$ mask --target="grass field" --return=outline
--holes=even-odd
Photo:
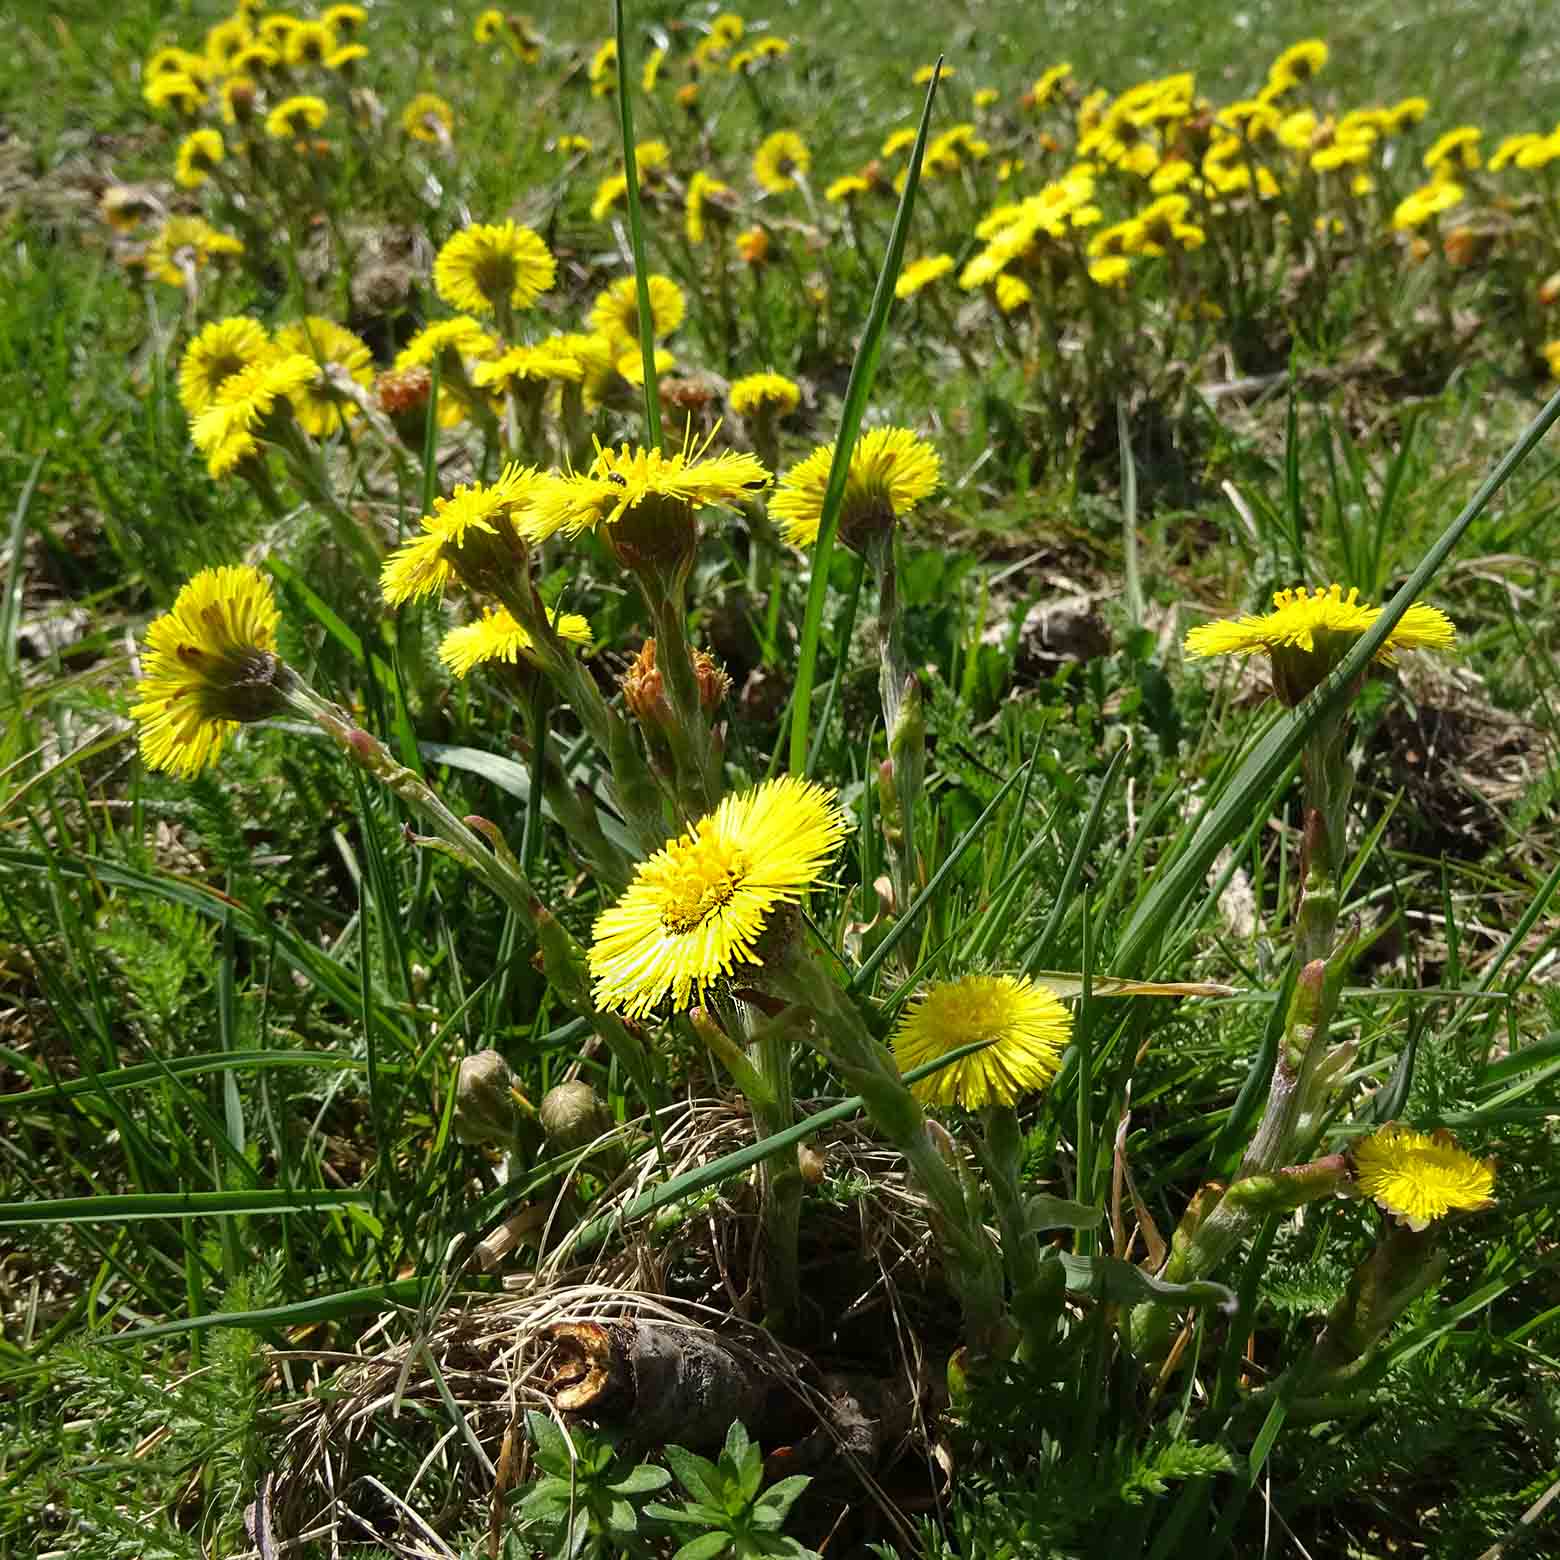
[[[1560,447],[1542,438],[1474,514],[1463,507],[1541,415],[1560,372],[1560,60],[1548,6],[1221,4],[775,6],[693,72],[714,7],[627,5],[643,223],[627,198],[605,6],[538,16],[537,60],[473,38],[479,7],[370,6],[362,60],[264,77],[256,119],[146,102],[154,50],[201,47],[217,7],[25,3],[0,67],[0,1161],[0,1556],[707,1554],[1512,1556],[1553,1552],[1560,1414],[1557,1265]],[[247,730],[181,775],[147,741],[155,634],[199,571],[242,563],[281,624],[232,646],[203,618],[164,674]],[[423,328],[455,313],[433,258],[461,230],[511,218],[540,235],[557,277],[533,308],[473,271],[481,328],[569,358],[544,387],[485,344],[419,352]],[[1333,620],[1306,652],[1267,633],[1250,659],[1197,659],[1186,633],[1335,579],[1381,605],[1409,582],[1457,626],[1451,651],[1423,618]],[[234,364],[197,405],[180,373],[193,340],[224,318],[281,330],[307,316],[357,333],[331,370],[306,325],[291,385],[235,422]],[[711,435],[702,521],[653,459],[610,450],[655,443],[641,390],[653,332],[676,360],[659,371],[668,449]],[[889,475],[785,504],[801,461],[859,426]],[[599,324],[641,237],[680,319]],[[475,596],[528,628],[510,658],[457,666],[449,634],[481,628]],[[197,214],[243,243],[236,257],[148,259],[171,218]],[[697,979],[604,947],[663,845],[680,873],[617,927]],[[809,164],[765,193],[749,165],[775,131],[799,132]],[[1326,66],[1252,107],[1277,55],[1325,38]],[[433,539],[446,586],[396,592],[381,567]],[[732,382],[768,370],[795,381],[794,410],[744,413]],[[216,172],[176,184],[175,156],[196,123],[224,136]],[[753,906],[754,926],[708,966],[684,939]],[[265,132],[266,109],[317,91],[321,125]],[[493,496],[469,543],[438,530],[439,508]],[[722,180],[695,238],[685,198],[696,173]],[[549,642],[563,611],[588,620],[589,651]],[[930,63],[952,65],[912,154]],[[729,56],[768,37],[790,48],[732,73]],[[1482,128],[1479,154],[1431,150],[1462,124]],[[500,476],[507,460],[595,473],[590,477]],[[1013,239],[1026,197],[1064,212]],[[782,775],[826,787],[777,812]],[[882,267],[917,284],[874,311]],[[780,885],[744,899],[768,850]]]

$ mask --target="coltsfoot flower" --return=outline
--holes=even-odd
[[[1022,1096],[1044,1088],[1056,1075],[1071,1032],[1071,1015],[1059,999],[1026,977],[978,974],[929,985],[911,1001],[892,1038],[895,1060],[903,1073],[979,1040],[992,1042],[983,1050],[974,1052],[912,1085],[912,1091],[922,1103],[980,1108],[987,1105],[1014,1105]]]
[[[409,138],[432,144],[449,142],[455,118],[449,104],[437,94],[425,92],[414,96],[403,110],[400,120],[402,130]]]
[[[225,146],[221,134],[214,129],[202,128],[193,131],[182,140],[177,154],[175,182],[184,188],[198,188],[209,181],[213,171],[225,156]]]
[[[796,410],[800,400],[800,389],[793,381],[777,373],[765,372],[745,376],[732,382],[729,393],[729,403],[733,414],[746,419],[767,411],[773,415],[783,416]]]
[[[906,428],[879,428],[860,434],[852,450],[840,520],[840,538],[851,543],[873,532],[885,529],[935,489],[940,478],[940,458],[931,445]],[[810,546],[817,536],[834,448],[832,443],[816,450],[781,478],[769,503],[769,513],[787,542],[799,547]]]
[[[230,474],[241,462],[259,453],[259,439],[276,430],[271,421],[295,414],[297,404],[318,376],[318,365],[304,354],[270,354],[222,382],[211,405],[196,418],[191,431],[192,441],[207,459],[208,469],[215,478]]]
[[[292,140],[321,128],[328,115],[328,106],[324,99],[313,95],[297,95],[286,99],[271,110],[266,116],[265,125],[266,135],[277,140]]]
[[[449,352],[457,358],[471,357],[476,358],[488,357],[498,349],[498,341],[467,314],[429,324],[411,338],[397,355],[394,366],[397,371],[419,366],[429,366]]]
[[[355,333],[331,320],[313,315],[280,328],[275,339],[278,351],[310,357],[321,371],[290,400],[295,414],[302,427],[313,436],[324,437],[337,431],[346,420],[357,415],[359,407],[330,386],[331,370],[366,388],[373,381],[372,351]]]
[[[943,254],[921,257],[905,266],[896,282],[895,295],[901,299],[913,297],[933,282],[950,273],[954,268],[955,263],[951,255]]]
[[[512,522],[516,510],[526,503],[537,479],[536,470],[511,463],[493,484],[458,485],[452,497],[435,499],[433,514],[422,516],[423,533],[400,547],[386,559],[381,572],[381,589],[388,604],[398,606],[420,597],[441,593],[463,567],[475,570],[491,564],[518,570],[523,566],[523,551]]]
[[[632,345],[639,340],[637,280],[634,276],[619,279],[597,296],[590,315],[591,330],[617,342]],[[686,302],[683,292],[671,278],[658,274],[647,277],[653,336],[660,341],[677,329],[686,314]]]
[[[798,778],[782,777],[725,800],[693,828],[642,863],[624,895],[596,919],[589,961],[597,1005],[641,1018],[668,998],[678,1010],[703,1001],[709,987],[741,966],[759,965],[759,939],[777,907],[798,902],[821,878],[851,823],[831,790]]]
[[[528,309],[541,294],[551,289],[556,277],[556,262],[546,243],[531,229],[507,220],[501,224],[474,224],[451,237],[441,249],[434,264],[434,283],[439,296],[453,307],[475,314],[492,313],[504,300],[514,309]]]
[[[1291,46],[1276,59],[1269,70],[1268,89],[1271,94],[1279,95],[1313,79],[1325,66],[1329,53],[1327,44],[1321,39],[1308,39]]]
[[[552,383],[580,383],[584,374],[584,367],[578,356],[553,342],[545,341],[535,345],[512,347],[494,359],[478,364],[473,372],[473,384],[496,392],[508,389],[517,389],[526,384],[534,386]]]
[[[188,216],[169,216],[148,247],[142,262],[148,276],[174,287],[184,286],[186,279],[186,266],[193,274],[213,261],[244,254],[244,245],[240,239],[216,230],[201,218]]]
[[[1393,1122],[1354,1146],[1350,1153],[1361,1190],[1385,1210],[1418,1231],[1451,1212],[1480,1210],[1492,1204],[1496,1168],[1493,1160],[1479,1160],[1459,1147],[1449,1132],[1443,1130],[1427,1135]]]
[[[805,176],[811,165],[811,153],[800,135],[790,130],[779,130],[767,137],[760,146],[754,158],[752,170],[755,181],[769,193],[783,193],[797,187],[798,175]]]
[[[225,383],[234,376],[262,361],[272,349],[266,330],[259,322],[244,316],[232,316],[206,324],[190,342],[181,360],[179,372],[179,397],[187,416],[193,420],[213,404]]]
[[[1184,646],[1189,657],[1266,652],[1272,663],[1275,694],[1291,708],[1312,691],[1379,617],[1381,609],[1359,601],[1357,587],[1346,592],[1337,584],[1313,592],[1303,586],[1274,593],[1274,611],[1262,616],[1247,616],[1200,625],[1188,631]],[[1408,648],[1451,649],[1455,643],[1455,626],[1441,610],[1416,602],[1403,614],[1375,658],[1378,663],[1393,664],[1397,650]]]
[[[275,686],[277,610],[269,581],[257,569],[247,565],[206,569],[183,586],[171,610],[148,625],[143,671],[130,712],[139,729],[139,748],[147,767],[191,778],[212,762],[238,724],[261,719],[279,712],[283,701]]]
[[[439,645],[439,658],[457,677],[465,678],[476,666],[495,661],[514,665],[523,657],[530,661],[534,639],[505,608],[490,608],[477,620],[449,631]],[[592,646],[592,635],[587,621],[582,615],[565,613],[553,620],[553,628],[560,640],[587,650]]]

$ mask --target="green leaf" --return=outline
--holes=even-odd
[[[669,1444],[664,1447],[663,1454],[680,1484],[694,1499],[718,1508],[722,1506],[723,1481],[715,1464],[675,1444]]]
[[[572,1481],[574,1464],[568,1439],[550,1416],[539,1410],[532,1409],[526,1412],[526,1424],[535,1452],[535,1460],[543,1469],[565,1481]]]
[[[1101,1254],[1080,1255],[1056,1251],[1050,1260],[1061,1260],[1066,1272],[1066,1288],[1069,1293],[1117,1304],[1157,1303],[1211,1306],[1226,1314],[1232,1314],[1238,1305],[1235,1293],[1224,1285],[1205,1280],[1182,1284],[1171,1283],[1151,1277],[1129,1263]]]
[[[1025,1225],[1030,1234],[1059,1229],[1086,1229],[1096,1227],[1103,1219],[1104,1209],[1043,1194],[1038,1194],[1029,1198],[1025,1204]]]
[[[724,1532],[712,1532],[700,1536],[691,1540],[676,1551],[673,1560],[711,1560],[715,1557],[724,1554],[732,1543],[731,1536]]]
[[[672,1475],[668,1470],[654,1465],[642,1464],[635,1467],[626,1478],[608,1486],[611,1492],[621,1495],[640,1494],[662,1489],[671,1482]]]
[[[765,1491],[761,1496],[758,1503],[761,1508],[766,1508],[776,1513],[782,1523],[795,1501],[811,1482],[811,1475],[794,1475],[781,1480]]]

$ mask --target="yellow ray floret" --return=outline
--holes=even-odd
[[[193,131],[183,139],[178,150],[176,162],[175,182],[184,188],[197,188],[209,181],[213,171],[225,156],[225,146],[221,134],[214,129],[203,128]]]
[[[1248,616],[1201,625],[1189,631],[1185,644],[1187,654],[1194,657],[1297,649],[1308,654],[1318,649],[1318,637],[1337,635],[1353,640],[1367,632],[1379,616],[1381,609],[1359,601],[1357,587],[1346,592],[1336,583],[1313,592],[1302,586],[1274,594],[1274,610],[1263,616]],[[1438,609],[1416,602],[1403,614],[1375,659],[1390,665],[1398,648],[1450,649],[1455,643],[1455,629],[1450,619]]]
[[[624,444],[616,448],[600,446],[588,472],[581,474],[548,474],[538,479],[518,523],[527,540],[540,540],[561,531],[571,535],[618,523],[647,503],[680,503],[693,510],[709,506],[729,508],[766,485],[770,475],[754,456],[727,451],[710,457],[708,439],[701,447],[689,443],[669,457],[660,450]]]
[[[590,315],[592,331],[624,344],[637,343],[639,336],[637,278],[630,276],[619,279],[597,296]],[[647,279],[653,336],[660,341],[677,329],[686,313],[686,302],[683,292],[671,278],[660,274],[650,274]]]
[[[273,352],[222,382],[211,404],[195,419],[191,431],[192,441],[206,457],[210,473],[217,478],[228,474],[243,460],[258,453],[258,439],[265,436],[269,419],[284,417],[294,407],[318,375],[318,365],[310,358],[299,353],[279,354]]]
[[[861,434],[852,450],[841,515],[842,528],[890,516],[898,518],[935,489],[940,477],[940,458],[932,446],[905,428],[879,428]],[[769,503],[769,513],[788,542],[799,547],[809,546],[817,537],[834,448],[832,443],[814,451],[781,479]]]
[[[536,345],[512,347],[491,361],[478,364],[473,373],[473,383],[479,387],[496,391],[518,387],[524,384],[579,383],[584,375],[584,366],[577,355],[553,341],[544,341]]]
[[[511,463],[493,484],[458,485],[450,499],[435,499],[433,514],[422,516],[423,533],[394,551],[382,566],[381,589],[388,604],[398,606],[420,597],[441,592],[455,577],[455,566],[463,549],[483,539],[502,540],[499,522],[513,516],[527,501],[537,479],[536,470]]]
[[[274,713],[280,703],[272,685],[278,616],[269,581],[251,566],[204,569],[182,588],[171,610],[148,625],[142,671],[130,713],[139,728],[139,747],[147,766],[190,778],[212,761],[237,724]]]
[[[781,904],[796,903],[820,878],[851,824],[832,791],[796,777],[783,777],[722,801],[717,810],[640,865],[624,896],[596,919],[589,961],[597,1005],[642,1017],[669,997],[678,1010],[704,998],[709,986],[743,966],[760,964],[756,945],[771,915]]]
[[[438,143],[448,139],[453,129],[454,117],[449,104],[437,94],[426,92],[414,95],[403,110],[400,120],[402,131],[410,138],[427,143]]]
[[[267,136],[277,140],[291,140],[321,128],[328,115],[328,106],[324,99],[311,95],[297,95],[286,99],[268,113],[265,122]]]
[[[1393,1123],[1356,1145],[1351,1152],[1361,1190],[1389,1212],[1418,1230],[1453,1211],[1477,1210],[1491,1205],[1495,1178],[1495,1162],[1482,1161],[1462,1150],[1446,1131],[1426,1135]]]
[[[992,1042],[982,1051],[974,1052],[912,1085],[913,1092],[923,1103],[980,1108],[987,1105],[1013,1105],[1021,1097],[1045,1087],[1055,1077],[1071,1033],[1071,1016],[1054,994],[1024,977],[981,974],[929,985],[911,1002],[892,1039],[896,1063],[904,1073],[976,1041]]]
[[[282,327],[276,334],[276,347],[281,351],[310,357],[321,371],[290,400],[295,414],[307,433],[321,438],[337,431],[345,421],[359,414],[356,404],[331,384],[335,372],[366,388],[373,380],[372,351],[355,333],[333,321],[314,315]]]
[[[434,263],[434,283],[439,296],[453,307],[473,313],[489,313],[506,300],[513,309],[526,309],[555,284],[556,262],[546,243],[531,229],[507,220],[501,224],[474,224],[447,240]]]
[[[258,364],[269,352],[271,344],[264,327],[258,321],[242,316],[234,316],[206,324],[185,349],[179,371],[179,397],[188,417],[194,419],[212,405],[225,382],[237,374]]]
[[[445,635],[438,652],[441,660],[457,676],[463,678],[478,665],[494,661],[514,664],[524,655],[528,660],[533,638],[504,608],[490,608],[476,621],[454,629]],[[562,614],[552,623],[559,640],[588,650],[592,646],[592,636],[587,620],[579,614]]]
[[[907,264],[896,281],[895,293],[897,298],[904,299],[917,295],[923,288],[953,271],[955,263],[953,257],[945,253],[922,257]]]
[[[811,153],[802,138],[794,131],[783,130],[775,132],[765,139],[755,155],[752,170],[755,181],[769,193],[783,193],[796,187],[799,174],[804,177],[811,165]]]
[[[732,412],[740,417],[750,418],[768,409],[781,416],[796,410],[800,400],[800,389],[793,381],[779,374],[765,372],[745,376],[733,382],[729,392],[729,402]]]

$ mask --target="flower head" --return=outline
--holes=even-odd
[[[187,269],[192,272],[219,258],[240,255],[244,252],[244,245],[237,237],[219,232],[199,217],[170,216],[148,246],[142,263],[148,275],[172,286],[185,286]]]
[[[361,386],[368,386],[373,380],[372,354],[368,346],[350,330],[325,317],[309,316],[281,328],[275,338],[278,351],[310,357],[321,371],[291,399],[294,412],[305,431],[319,438],[336,432],[347,418],[357,415],[358,407],[331,384],[333,370]]]
[[[207,459],[209,473],[217,477],[226,476],[243,461],[259,453],[258,441],[276,430],[269,424],[293,414],[306,389],[317,379],[318,367],[313,358],[297,353],[272,352],[221,382],[210,405],[195,419],[191,431],[192,441]]]
[[[267,114],[265,122],[266,135],[277,140],[294,140],[309,132],[316,131],[323,125],[328,114],[328,106],[323,98],[311,95],[296,95],[283,100]]]
[[[775,132],[766,138],[755,155],[752,168],[754,178],[763,189],[771,193],[783,193],[796,187],[798,174],[805,175],[811,165],[811,152],[796,131],[782,130]]]
[[[1263,616],[1249,616],[1199,625],[1188,632],[1185,643],[1189,657],[1262,652],[1269,655],[1273,667],[1275,690],[1283,702],[1292,706],[1314,688],[1379,617],[1381,609],[1358,601],[1358,589],[1334,585],[1311,592],[1304,586],[1274,594],[1274,610]],[[1452,620],[1435,608],[1416,602],[1402,615],[1374,659],[1391,665],[1397,650],[1405,648],[1450,649],[1456,640]]]
[[[502,30],[504,25],[504,13],[499,8],[489,7],[480,12],[473,25],[473,40],[480,45],[492,42]]]
[[[442,97],[430,92],[415,94],[402,111],[400,122],[403,132],[412,139],[431,144],[448,142],[453,129],[454,117],[449,105]]]
[[[819,880],[850,825],[833,792],[797,777],[783,777],[723,800],[715,811],[641,864],[622,898],[597,918],[589,958],[596,1004],[603,1008],[643,1017],[669,996],[679,1010],[702,998],[709,987],[740,965],[759,965],[758,941],[777,906],[796,902]]]
[[[337,45],[333,28],[322,22],[299,21],[287,35],[284,46],[284,57],[290,66],[322,65]]]
[[[533,231],[510,220],[502,224],[475,224],[452,236],[439,251],[434,268],[434,284],[441,298],[452,306],[475,314],[489,313],[506,300],[513,309],[525,309],[555,284],[556,261],[544,241]]]
[[[518,569],[524,554],[513,525],[514,512],[526,503],[537,477],[535,470],[511,463],[493,484],[458,485],[450,499],[435,499],[433,514],[422,517],[423,534],[394,551],[382,567],[381,586],[386,601],[393,606],[442,591],[458,575],[496,568]]]
[[[943,253],[922,257],[905,265],[896,283],[895,292],[897,298],[906,299],[914,296],[931,283],[950,273],[954,268],[955,263],[951,255]]]
[[[272,348],[269,338],[262,324],[246,316],[234,316],[209,323],[186,346],[179,370],[179,397],[188,418],[196,418],[213,403],[225,382],[233,376],[261,361]]]
[[[549,474],[539,479],[521,523],[527,539],[541,540],[561,530],[570,535],[606,527],[613,541],[655,556],[669,549],[680,556],[691,537],[693,511],[707,506],[730,508],[769,482],[769,474],[753,455],[729,452],[708,456],[708,441],[697,447],[690,442],[670,457],[657,448],[600,446],[589,470],[582,474]]]
[[[619,279],[597,296],[590,315],[590,323],[593,331],[619,343],[633,344],[639,341],[639,326],[637,278],[630,276]],[[677,329],[685,316],[686,304],[683,292],[671,278],[653,273],[647,278],[653,334],[657,340],[663,339]]]
[[[740,258],[749,266],[757,267],[765,263],[769,256],[770,242],[767,230],[761,226],[754,225],[737,234],[734,242]]]
[[[729,214],[729,206],[734,194],[730,186],[700,170],[694,173],[688,183],[685,199],[685,232],[690,244],[696,246],[704,242],[707,211],[723,217]]]
[[[1448,178],[1458,171],[1478,169],[1482,160],[1478,147],[1483,132],[1474,125],[1463,125],[1448,131],[1438,137],[1423,157],[1423,165],[1437,177]]]
[[[867,178],[858,174],[847,174],[833,180],[824,190],[825,201],[831,204],[843,204],[851,202],[858,196],[870,192],[873,186]]]
[[[328,7],[321,16],[321,22],[339,36],[350,38],[366,23],[367,13],[363,6],[353,3],[337,3]]]
[[[448,631],[441,643],[438,652],[441,660],[458,677],[464,678],[478,665],[494,661],[516,664],[523,656],[529,660],[533,642],[531,635],[503,608],[490,608],[476,621]],[[552,625],[559,640],[588,650],[593,642],[586,618],[577,614],[560,614]]]
[[[182,587],[171,610],[148,626],[142,674],[130,714],[139,727],[139,748],[148,767],[191,778],[212,761],[237,724],[275,714],[282,704],[275,687],[277,611],[268,579],[251,566],[205,569]]]
[[[191,75],[181,71],[169,71],[150,76],[143,90],[143,99],[153,108],[168,107],[183,115],[190,116],[196,114],[205,100],[206,92],[202,84]]]
[[[976,1041],[991,1041],[985,1050],[972,1053],[912,1085],[912,1092],[924,1103],[979,1108],[988,1104],[1011,1105],[1024,1095],[1045,1087],[1055,1076],[1071,1033],[1071,1014],[1055,996],[1026,977],[999,975],[969,975],[954,981],[932,983],[914,998],[896,1029],[892,1043],[897,1064],[903,1073]]]
[[[473,383],[480,388],[495,390],[518,389],[522,384],[543,385],[550,383],[579,383],[585,371],[579,357],[553,340],[534,345],[513,347],[492,360],[478,364],[473,373]]]
[[[1281,54],[1270,67],[1268,81],[1269,89],[1275,96],[1313,79],[1326,64],[1329,52],[1327,44],[1322,39],[1308,39],[1295,44]]]
[[[733,413],[740,417],[750,418],[768,409],[779,416],[795,411],[800,401],[800,389],[794,382],[779,374],[765,372],[745,376],[733,382],[730,388],[729,401]]]
[[[176,161],[175,182],[185,188],[197,188],[209,181],[213,170],[225,157],[225,147],[221,134],[213,128],[203,128],[193,131],[183,139],[179,147]]]
[[[940,458],[930,444],[905,428],[879,428],[860,434],[852,450],[840,518],[840,536],[846,540],[885,528],[935,489],[940,477]],[[787,542],[799,547],[809,546],[817,537],[834,449],[833,443],[816,450],[781,478],[770,501],[769,512]]]
[[[446,353],[452,353],[459,357],[486,357],[497,349],[498,343],[477,321],[465,315],[431,323],[411,338],[397,356],[394,367],[399,370],[421,365],[430,365]]]
[[[1447,1131],[1426,1135],[1393,1122],[1353,1147],[1351,1154],[1361,1190],[1388,1212],[1418,1231],[1452,1211],[1478,1210],[1491,1205],[1495,1178],[1495,1163],[1491,1160],[1482,1161],[1462,1150]]]
[[[588,78],[591,82],[593,96],[604,96],[612,94],[616,88],[617,45],[615,38],[608,38],[599,45],[594,53],[588,69]]]

